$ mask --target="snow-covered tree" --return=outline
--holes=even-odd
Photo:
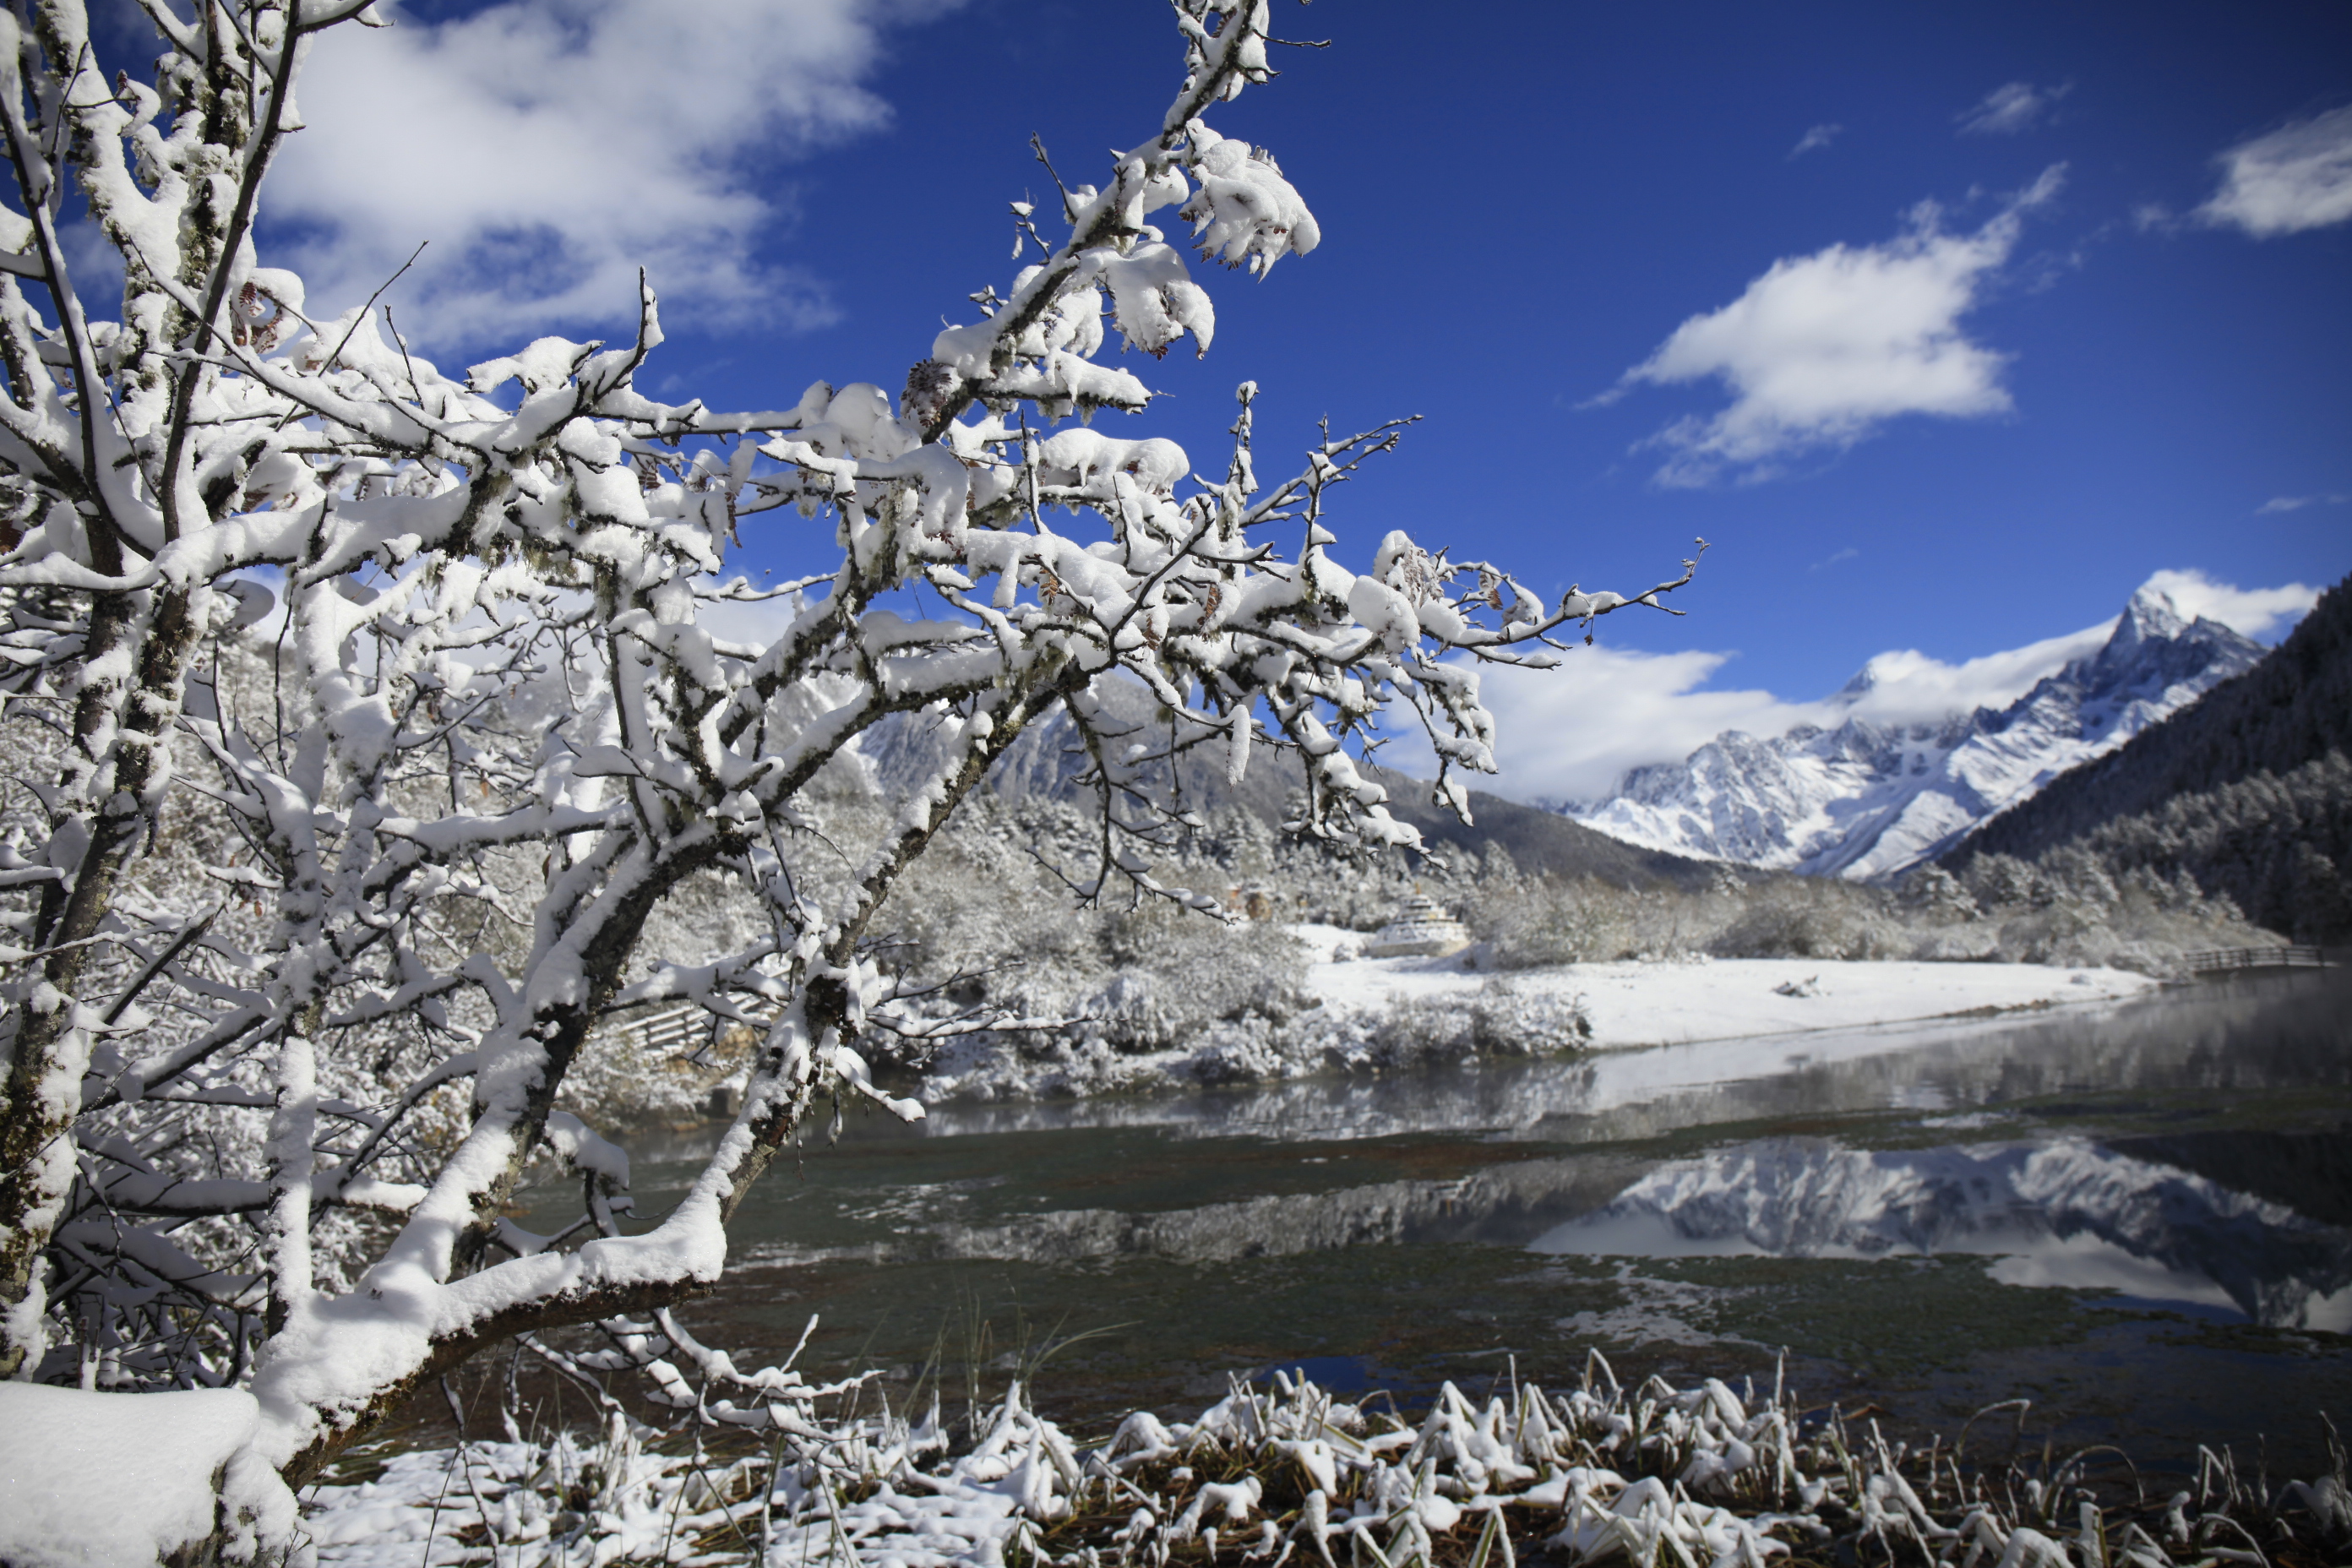
[[[824,1099],[920,1112],[874,1088],[854,1038],[917,1019],[869,934],[893,888],[1009,744],[1058,708],[1089,754],[1095,853],[1076,892],[1216,902],[1154,879],[1153,854],[1176,825],[1153,786],[1170,755],[1211,747],[1238,777],[1257,745],[1295,747],[1307,765],[1297,833],[1375,844],[1412,842],[1352,748],[1385,709],[1409,711],[1435,746],[1440,799],[1463,807],[1456,771],[1494,767],[1477,664],[1544,662],[1559,629],[1680,585],[1540,603],[1504,572],[1387,535],[1357,574],[1329,553],[1331,496],[1402,425],[1321,440],[1289,478],[1262,479],[1244,383],[1229,451],[1203,479],[1174,442],[1109,435],[1088,416],[1142,413],[1150,391],[1097,351],[1210,346],[1216,317],[1182,250],[1258,274],[1317,244],[1316,220],[1270,154],[1211,129],[1215,106],[1269,77],[1265,0],[1175,0],[1182,83],[1139,142],[1049,213],[1013,207],[1027,262],[905,377],[904,387],[813,384],[791,407],[733,414],[646,397],[635,380],[662,339],[653,289],[618,346],[544,338],[454,375],[416,353],[371,301],[316,309],[293,272],[262,264],[254,229],[271,158],[298,129],[303,54],[324,28],[379,22],[362,0],[141,0],[163,43],[151,86],[100,68],[82,0],[31,0],[0,16],[0,93],[16,193],[0,218],[0,588],[9,738],[0,1125],[0,1373],[87,1389],[233,1389],[235,1441],[202,1462],[226,1477],[229,1545],[283,1538],[298,1485],[420,1384],[494,1341],[603,1321],[617,1349],[715,1419],[790,1425],[789,1373],[741,1372],[679,1331],[666,1310],[725,1268],[727,1217]],[[684,1200],[649,1229],[625,1234],[626,1157],[562,1108],[565,1079],[614,1008],[678,998],[761,1031],[742,1109]],[[851,879],[806,876],[821,775],[888,715],[919,712],[952,742]],[[655,911],[717,886],[744,911],[740,949],[702,967],[632,963]],[[767,591],[726,573],[745,528],[826,528],[837,569]],[[542,1147],[579,1171],[584,1214],[563,1238],[524,1234],[500,1211]],[[765,600],[779,629],[757,645],[714,633],[700,611]],[[120,310],[78,292],[72,270],[96,243],[121,264]],[[1102,693],[1138,682],[1156,700],[1144,727]]]

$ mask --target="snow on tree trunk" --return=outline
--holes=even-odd
[[[1314,217],[1267,153],[1220,137],[1202,118],[1268,74],[1264,0],[1177,0],[1182,83],[1150,135],[1065,199],[1066,238],[1016,207],[1032,260],[971,323],[943,330],[896,402],[877,384],[813,385],[789,408],[731,414],[647,398],[634,379],[663,339],[652,289],[619,346],[549,338],[451,375],[362,306],[314,314],[296,274],[259,264],[253,226],[309,41],[328,26],[381,23],[363,0],[222,0],[192,22],[149,0],[164,47],[151,87],[102,74],[79,0],[42,0],[0,18],[14,202],[0,217],[0,676],[21,783],[0,805],[0,1371],[110,1419],[142,1391],[208,1390],[251,1405],[228,1458],[187,1444],[205,1487],[256,1463],[299,1485],[417,1387],[490,1342],[592,1321],[665,1388],[692,1362],[720,1420],[763,1424],[784,1373],[744,1373],[682,1333],[665,1309],[719,1278],[729,1214],[822,1100],[922,1113],[876,1088],[854,1041],[895,1028],[933,1032],[871,936],[890,891],[1013,742],[1058,709],[1086,747],[1095,861],[1076,893],[1163,897],[1213,915],[1219,899],[1154,877],[1178,808],[1153,782],[1197,746],[1239,774],[1253,745],[1292,749],[1307,767],[1297,833],[1373,847],[1418,842],[1359,766],[1360,742],[1382,710],[1408,710],[1436,748],[1439,800],[1462,807],[1454,770],[1493,771],[1479,663],[1549,664],[1559,629],[1681,585],[1540,604],[1503,572],[1389,536],[1361,576],[1329,553],[1332,491],[1399,438],[1402,422],[1322,441],[1291,479],[1260,480],[1247,384],[1223,480],[1202,484],[1181,448],[1055,423],[1151,401],[1140,380],[1094,360],[1109,334],[1156,354],[1188,332],[1206,350],[1214,310],[1161,223],[1187,223],[1202,255],[1260,271],[1316,244]],[[647,1232],[625,1235],[626,1158],[560,1106],[567,1076],[614,1008],[681,1001],[759,1031],[740,1114],[683,1201]],[[853,879],[826,880],[819,780],[891,714],[919,714],[947,744]],[[712,963],[639,961],[646,922],[684,889],[719,880],[752,937]],[[797,514],[835,532],[834,572],[771,589],[726,572],[741,528]],[[557,1237],[528,1234],[504,1215],[526,1163],[545,1148],[580,1174],[583,1218]],[[58,214],[77,198],[124,268],[120,313],[95,319],[72,282]],[[290,1519],[251,1486],[222,1517],[229,1544],[281,1538]],[[782,630],[756,646],[709,630],[709,607],[765,605]],[[1103,695],[1122,681],[1149,692],[1154,721],[1138,727]]]

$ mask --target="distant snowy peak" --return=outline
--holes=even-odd
[[[1905,655],[1890,653],[1874,657],[1843,687],[1830,698],[1830,701],[1846,707],[1852,707],[1862,702],[1891,679],[1900,679],[1906,671],[1903,667],[1908,662]]]
[[[2059,773],[2113,749],[2261,659],[2266,649],[2216,621],[2185,618],[2164,593],[2146,587],[2135,595],[2102,646],[2045,678],[2004,709],[1950,713],[1928,721],[1879,721],[1860,713],[1832,729],[1806,724],[1770,739],[1727,731],[1679,762],[1630,771],[1608,797],[1566,807],[1567,816],[1622,840],[1675,853],[1859,880],[1890,877],[1940,853],[1976,824],[2036,792]],[[1829,701],[1833,710],[1867,710],[1884,685],[1902,678],[1901,655],[1875,658]]]

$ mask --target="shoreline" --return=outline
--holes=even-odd
[[[1318,953],[1307,978],[1327,1010],[1370,1018],[1405,1004],[1470,1004],[1490,986],[1580,1005],[1591,1026],[1590,1049],[1634,1049],[1987,1016],[2078,1004],[2121,1002],[2152,994],[2162,983],[2137,973],[2097,967],[1913,960],[1745,959],[1634,960],[1517,971],[1488,969],[1475,948],[1444,958],[1333,959],[1332,953],[1360,941],[1360,934],[1328,926],[1294,926],[1286,929]]]
[[[2117,1006],[2156,994],[2162,983],[2137,973],[2095,967],[1918,960],[1707,959],[1612,962],[1515,971],[1487,969],[1479,947],[1444,957],[1350,958],[1362,935],[1336,926],[1283,927],[1308,948],[1304,1009],[1279,1020],[1220,1021],[1182,1044],[1148,1052],[1118,1052],[1100,1041],[1058,1042],[1034,1053],[1001,1045],[947,1048],[930,1069],[891,1084],[950,1121],[988,1106],[1002,1111],[1105,1100],[1154,1100],[1203,1091],[1377,1079],[1390,1072],[1541,1059],[1588,1059],[1684,1047],[1749,1045],[1777,1054],[1794,1040],[1840,1036],[1864,1041],[1879,1031],[1978,1024],[2066,1008]]]

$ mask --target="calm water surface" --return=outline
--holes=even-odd
[[[819,1314],[807,1355],[819,1371],[883,1365],[902,1391],[932,1368],[954,1402],[1034,1361],[1039,1401],[1083,1428],[1139,1402],[1181,1412],[1222,1394],[1227,1373],[1302,1364],[1328,1384],[1423,1394],[1441,1380],[1572,1382],[1597,1349],[1623,1374],[1787,1376],[1814,1405],[1873,1405],[1888,1431],[1950,1431],[1991,1401],[2029,1396],[2028,1440],[2123,1441],[2145,1464],[2181,1465],[2201,1442],[2266,1453],[2275,1475],[2316,1466],[2323,1411],[2352,1418],[2352,978],[2341,972],[2177,990],[2102,1011],[1657,1048],[1588,1058],[1160,1098],[940,1109],[919,1129],[855,1120],[839,1142],[779,1166],[738,1217],[729,1286],[687,1315],[730,1345],[784,1348]],[[640,1211],[657,1216],[685,1184],[704,1139],[639,1149]]]

